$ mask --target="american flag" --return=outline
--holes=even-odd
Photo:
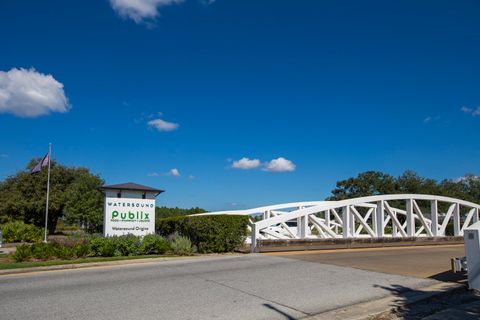
[[[48,165],[50,161],[50,152],[48,152],[43,158],[42,160],[37,163],[31,171],[31,174],[39,173],[43,167],[49,166]]]

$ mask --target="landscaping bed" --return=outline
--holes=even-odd
[[[41,242],[41,233],[34,227],[16,222],[8,225],[8,238],[9,242],[21,241],[12,254],[0,254],[0,269],[10,269],[47,266],[132,259],[166,257],[192,255],[196,253],[220,253],[231,252],[243,245],[247,234],[248,218],[239,216],[200,216],[196,217],[178,217],[158,220],[157,234],[151,234],[143,236],[128,235],[107,237],[79,233],[67,236],[51,236],[48,243]]]

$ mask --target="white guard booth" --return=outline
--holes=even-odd
[[[105,195],[104,214],[104,237],[115,236],[130,234],[141,236],[155,233],[155,200],[156,196],[165,191],[130,182],[128,183],[102,186]]]
[[[470,289],[480,290],[480,222],[475,223],[464,230],[464,235],[465,249],[467,261],[468,281]]]

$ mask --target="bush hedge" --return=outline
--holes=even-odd
[[[30,224],[26,224],[21,221],[13,221],[15,222],[10,222],[2,225],[1,228],[3,232],[3,240],[5,243],[20,242],[28,242],[32,243],[41,241],[43,237],[43,231],[42,229]]]
[[[44,261],[54,259],[70,260],[70,259],[86,257],[85,252],[85,245],[79,245],[72,248],[49,243],[37,243],[33,244],[23,244],[17,247],[15,253],[12,254],[12,258],[17,262],[21,262],[31,260],[40,260]]]
[[[97,236],[81,237],[70,237],[65,240],[58,239],[49,243],[21,244],[12,256],[15,261],[19,262],[31,260],[70,259],[90,257],[134,256],[138,255],[163,254],[170,252],[177,255],[189,255],[193,253],[192,246],[196,246],[199,253],[222,252],[230,252],[243,245],[247,235],[248,217],[244,216],[234,216],[221,215],[215,216],[177,217],[158,220],[157,230],[158,234],[149,235],[142,237],[131,235],[109,237],[107,238]],[[41,239],[41,231],[34,237],[28,237],[37,241]],[[29,228],[17,224],[13,229]]]
[[[175,217],[157,220],[156,232],[164,237],[177,233],[190,239],[194,246],[196,246],[200,253],[213,253],[230,252],[243,245],[247,234],[248,216],[218,215],[204,215],[206,216],[182,217]]]
[[[157,254],[163,254],[169,251],[170,251],[171,247],[169,242],[164,238],[158,235],[152,234],[150,235],[146,235],[143,239],[140,248],[140,252],[142,255]]]
[[[193,253],[192,244],[189,238],[182,236],[178,235],[174,235],[170,237],[169,238],[170,245],[172,252],[176,255],[181,255],[183,256],[188,255],[192,255]]]
[[[173,250],[169,241],[158,235],[149,235],[142,237],[131,235],[109,237],[107,238],[92,236],[81,241],[60,243],[60,242],[24,244],[17,247],[15,253],[11,255],[15,261],[19,262],[31,260],[46,260],[59,259],[66,260],[89,257],[137,256],[138,255],[163,254],[170,252],[180,255],[190,254],[192,252],[191,243],[188,239],[182,239],[180,245],[177,238],[170,241],[175,245]]]

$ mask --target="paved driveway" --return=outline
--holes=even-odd
[[[206,257],[200,260],[157,262],[147,264],[58,271],[0,277],[0,315],[2,319],[296,319],[312,314],[380,297],[389,294],[388,287],[416,288],[434,283],[430,280],[380,273],[293,259],[255,254],[239,256]]]

